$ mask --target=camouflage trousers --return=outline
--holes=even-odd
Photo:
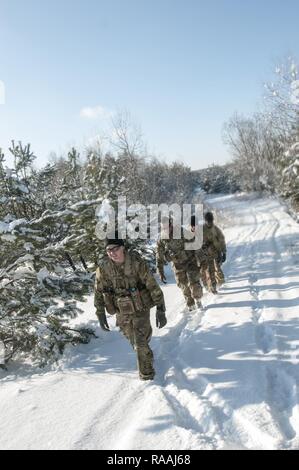
[[[219,258],[219,254],[215,248],[208,247],[210,248],[205,251],[205,256],[202,257],[200,264],[200,273],[202,281],[204,285],[208,290],[212,291],[216,290],[217,284],[223,284],[225,279],[224,280],[224,275],[222,270],[221,265],[218,259]]]
[[[145,310],[143,311],[135,312],[132,314],[125,314],[117,313],[117,321],[116,323],[125,337],[129,340],[137,355],[137,361],[140,379],[154,378],[155,372],[153,365],[153,353],[149,345],[152,334],[152,330],[150,320],[150,310]]]
[[[217,284],[220,285],[224,284],[225,280],[224,274],[221,267],[221,263],[217,260],[219,259],[215,259],[214,261],[215,267],[215,275]]]
[[[181,269],[174,268],[174,271],[177,284],[181,289],[183,293],[188,307],[192,306],[203,296],[202,287],[200,281],[200,275],[198,270],[198,266],[195,262],[194,265],[188,266],[183,270]]]

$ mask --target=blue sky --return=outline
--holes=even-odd
[[[109,113],[126,108],[141,127],[149,149],[169,161],[179,159],[194,168],[201,168],[213,163],[223,163],[230,159],[221,137],[223,123],[236,111],[247,114],[255,111],[262,97],[264,81],[272,79],[275,65],[288,55],[299,56],[299,0],[293,0],[86,0],[0,0],[0,79],[5,85],[5,104],[0,105],[0,147],[7,148],[11,139],[30,142],[42,165],[52,150],[58,153],[66,151],[70,145],[82,145],[108,125]],[[98,112],[81,112],[86,108],[95,108]]]

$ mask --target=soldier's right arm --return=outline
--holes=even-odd
[[[96,272],[95,289],[94,306],[95,304],[96,310],[96,314],[98,318],[102,330],[106,331],[110,331],[110,329],[107,321],[105,309],[105,304],[104,300],[103,291],[102,274],[100,268],[98,268]]]

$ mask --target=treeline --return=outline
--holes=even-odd
[[[241,186],[235,173],[234,164],[220,165],[216,165],[214,164],[205,169],[194,171],[194,176],[200,188],[208,194],[213,193],[234,193],[241,190]]]

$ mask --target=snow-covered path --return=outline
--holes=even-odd
[[[275,200],[242,195],[238,196],[213,197],[209,202],[218,212],[225,224],[224,230],[228,243],[228,259],[224,269],[227,281],[216,296],[204,294],[205,311],[186,314],[182,312],[184,301],[169,271],[168,284],[164,287],[169,325],[160,331],[155,328],[152,341],[157,375],[153,382],[143,383],[137,379],[135,353],[114,327],[112,333],[105,333],[97,329],[98,337],[87,346],[81,346],[71,350],[58,368],[49,371],[23,372],[17,375],[11,371],[2,375],[0,382],[0,449],[7,449],[230,449],[299,449],[299,227]],[[89,298],[82,321],[96,324],[91,300]]]

